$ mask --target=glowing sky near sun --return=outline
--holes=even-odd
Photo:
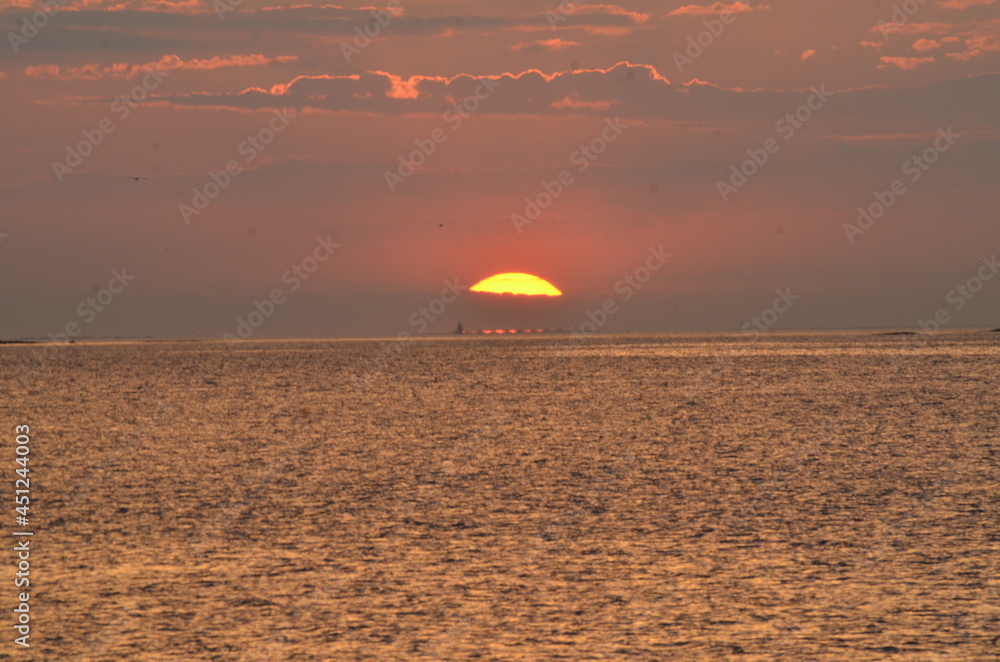
[[[797,0],[721,3],[650,0],[583,4],[563,13],[558,0],[309,3],[253,0],[225,5],[167,0],[94,0],[62,6],[36,33],[22,28],[40,7],[25,0],[0,0],[1,32],[19,35],[0,58],[0,192],[5,204],[0,230],[0,336],[44,336],[75,321],[90,335],[218,336],[280,287],[288,298],[257,332],[266,336],[395,334],[451,280],[467,289],[486,276],[516,269],[558,284],[562,297],[533,297],[512,327],[570,327],[615,294],[614,286],[660,247],[674,256],[608,320],[607,330],[737,330],[785,287],[803,296],[778,327],[911,326],[935,313],[951,288],[969,278],[998,245],[996,163],[1000,162],[1000,1],[929,0],[901,21],[890,2]],[[75,309],[123,267],[136,278],[92,323],[79,318]],[[999,326],[1000,286],[987,285],[949,324]],[[491,305],[463,294],[430,328],[448,332],[463,314],[469,324],[509,326],[501,314],[461,308]],[[280,276],[309,256],[319,237],[341,247],[293,292]],[[931,163],[925,157],[943,131],[959,137]],[[928,165],[914,180],[913,157]],[[861,222],[863,234],[844,232]]]

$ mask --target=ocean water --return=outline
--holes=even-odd
[[[742,336],[598,336],[577,342],[558,336],[352,341],[249,342],[230,352],[222,342],[79,343],[69,346],[0,346],[6,462],[13,497],[14,424],[31,426],[32,648],[16,651],[9,624],[0,660],[242,660],[1000,660],[1000,333],[964,332],[924,337],[867,333]],[[10,582],[3,603],[13,607],[15,590]]]

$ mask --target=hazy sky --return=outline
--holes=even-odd
[[[0,0],[4,42],[0,48],[0,308],[0,337],[43,337],[71,326],[82,336],[219,337],[261,309],[253,337],[416,334],[495,326],[579,327],[607,303],[605,331],[737,330],[770,308],[768,328],[913,327],[936,316],[945,328],[1000,325],[1000,282],[993,256],[1000,253],[1000,2],[992,0],[838,0],[772,0],[727,4],[392,0],[387,7],[239,0],[73,0],[66,4]],[[485,277],[510,270],[545,277],[566,294],[559,299],[498,301],[465,289]]]

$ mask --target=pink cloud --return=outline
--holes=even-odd
[[[539,50],[556,51],[582,45],[577,42],[564,40],[557,38],[552,39],[529,42],[520,42],[511,46],[511,50],[515,51],[528,50]]]
[[[110,11],[136,10],[143,11],[159,11],[169,13],[198,13],[203,10],[203,3],[199,0],[128,0],[130,1],[111,4],[104,7],[105,10]],[[92,4],[99,4],[99,0],[97,0]]]
[[[585,101],[581,100],[578,93],[573,93],[556,102],[551,103],[552,107],[560,109],[585,109],[590,110],[603,111],[608,109],[618,102],[613,100]]]
[[[385,6],[381,7],[371,6],[365,6],[363,7],[358,7],[356,11],[364,11],[368,12],[373,11],[385,11],[395,17],[405,16],[405,7],[401,6]],[[338,9],[343,9],[343,7],[334,5],[334,6],[326,5],[330,7]],[[308,7],[311,5],[303,5]]]
[[[571,14],[575,15],[600,14],[615,16],[622,16],[628,18],[633,24],[640,25],[646,23],[649,19],[651,15],[639,12],[627,10],[616,5],[600,4],[595,4],[591,5],[580,5],[574,8]]]
[[[1000,36],[994,31],[977,31],[965,39],[965,51],[958,53],[948,53],[947,57],[961,61],[966,61],[983,55],[987,53],[993,53],[1000,52]]]
[[[940,48],[940,42],[931,39],[921,38],[913,43],[912,46],[913,50],[922,51],[934,50]]]
[[[913,50],[926,51],[940,48],[942,44],[964,42],[964,51],[945,54],[948,58],[964,61],[1000,50],[1000,18],[989,21],[973,21],[961,23],[943,23],[939,22],[915,23],[902,25],[891,24],[880,27],[888,28],[890,33],[932,35],[938,38],[934,39],[922,37],[912,44]],[[877,26],[874,30],[881,29]]]
[[[590,34],[602,36],[618,37],[630,35],[635,28],[622,26],[597,26],[589,25],[587,26],[583,26],[583,30]]]
[[[764,5],[753,7],[743,2],[738,1],[731,4],[727,5],[722,2],[717,2],[711,5],[686,5],[674,10],[667,14],[667,16],[690,15],[710,15],[726,13],[736,14],[737,13],[744,13],[753,11],[770,10],[769,6]]]
[[[802,62],[807,60],[816,54],[816,49],[808,49],[802,52],[800,58]]]
[[[929,63],[934,61],[934,57],[918,57],[882,56],[880,60],[879,68],[885,68],[889,66],[895,66],[904,70],[913,70],[923,64]]]
[[[938,3],[938,7],[949,9],[966,9],[975,6],[983,6],[993,4],[997,0],[947,0]]]
[[[420,96],[419,86],[426,81],[447,82],[447,79],[442,77],[417,75],[405,79],[387,72],[375,71],[373,74],[385,76],[390,81],[390,87],[386,94],[387,97],[393,99],[418,99]]]
[[[892,34],[898,33],[901,34],[929,34],[946,35],[951,33],[957,29],[955,25],[950,23],[936,22],[928,22],[924,23],[908,23],[904,24],[894,23],[889,23],[873,26],[869,32],[887,33]]]
[[[822,136],[850,142],[863,142],[876,141],[880,142],[891,141],[910,141],[932,139],[938,134],[934,133],[886,133],[882,134],[830,134]]]
[[[803,90],[768,88],[743,89],[696,81],[673,85],[652,66],[622,62],[608,69],[585,69],[547,73],[534,69],[481,76],[462,74],[449,78],[434,76],[404,76],[372,71],[349,75],[301,75],[286,83],[265,88],[251,87],[238,92],[185,92],[152,96],[150,101],[174,107],[194,107],[242,110],[273,108],[294,108],[301,112],[357,113],[361,115],[413,116],[441,113],[454,104],[485,91],[489,96],[479,111],[497,116],[605,115],[609,110],[624,118],[672,122],[695,119],[700,121],[757,120],[779,116],[790,103],[800,103]],[[876,116],[897,132],[900,117],[939,117],[941,88],[933,86],[898,91],[876,86],[834,90],[845,98],[839,117],[854,120]],[[954,82],[945,97],[949,105],[971,112],[993,112],[983,91],[1000,80],[1000,74],[987,74]],[[905,68],[921,65],[921,59],[887,59],[882,66]],[[107,97],[91,97],[74,103],[106,103]],[[62,96],[52,103],[71,103]]]
[[[175,55],[164,55],[160,60],[143,64],[123,63],[115,63],[108,65],[101,65],[95,63],[63,68],[57,65],[41,65],[29,66],[24,69],[25,75],[35,78],[53,78],[59,80],[98,80],[108,78],[130,78],[153,69],[164,71],[181,70],[209,70],[227,67],[237,67],[258,66],[296,61],[298,56],[281,56],[269,58],[259,54],[249,55],[217,56],[207,59],[193,59],[186,61]]]

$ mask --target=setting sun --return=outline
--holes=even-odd
[[[561,296],[562,292],[550,283],[540,277],[525,273],[513,272],[494,275],[481,281],[470,287],[470,291],[499,294],[537,295],[552,296]]]

